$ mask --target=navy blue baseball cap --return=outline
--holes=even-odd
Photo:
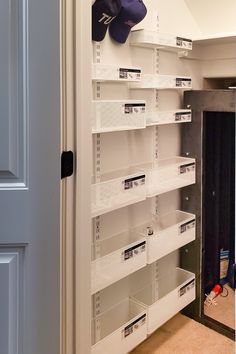
[[[107,29],[109,25],[116,17],[119,13],[121,8],[121,0],[96,0],[92,7],[92,39],[95,41],[102,41],[106,35]]]
[[[128,37],[132,27],[136,25],[143,20],[147,13],[147,9],[145,5],[142,0],[121,0],[121,9],[119,14],[110,25],[109,30],[111,37],[116,41],[120,43],[125,43]]]

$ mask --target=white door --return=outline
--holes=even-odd
[[[59,0],[0,0],[0,7],[0,354],[59,354],[60,312],[60,91]]]

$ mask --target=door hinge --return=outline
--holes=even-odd
[[[72,175],[74,171],[74,155],[72,151],[63,151],[61,155],[61,179],[68,177]]]

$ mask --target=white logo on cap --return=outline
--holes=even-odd
[[[103,15],[101,19],[99,20],[100,24],[102,22],[107,25],[110,24],[115,17],[112,17],[104,13],[103,14]]]

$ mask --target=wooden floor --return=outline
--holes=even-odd
[[[216,305],[206,306],[204,308],[204,313],[208,316],[222,323],[231,328],[235,328],[235,320],[234,316],[235,312],[234,306],[235,298],[234,290],[227,285],[223,286],[225,287],[223,294],[227,293],[228,290],[228,295],[227,297],[223,297],[219,295],[215,300],[216,301]]]
[[[179,314],[169,321],[132,352],[132,354],[234,354],[234,342],[212,330],[180,314]]]

